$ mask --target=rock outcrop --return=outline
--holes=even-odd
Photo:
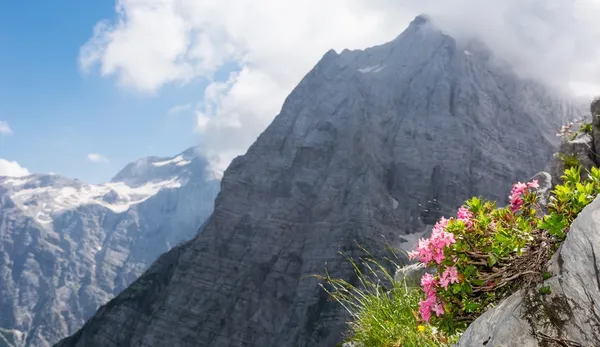
[[[33,175],[25,177],[0,177],[0,346],[17,347],[25,346],[48,347],[78,330],[98,308],[124,289],[145,271],[160,254],[193,237],[211,212],[221,182],[208,169],[208,164],[193,148],[172,158],[145,158],[130,164],[109,183],[100,185],[90,185],[55,175]]]
[[[500,346],[530,347],[539,346],[578,346],[591,347],[600,346],[600,198],[597,198],[581,212],[572,225],[565,241],[554,255],[549,265],[549,271],[553,276],[540,285],[550,288],[551,294],[542,296],[536,289],[519,291],[485,313],[471,324],[460,340],[459,347],[485,346],[489,347]]]
[[[280,114],[243,156],[236,158],[225,172],[213,214],[197,237],[161,256],[143,276],[98,311],[79,332],[57,344],[62,347],[173,346],[328,347],[340,342],[346,319],[344,309],[329,299],[311,275],[322,273],[326,265],[332,276],[354,282],[354,270],[337,251],[359,255],[355,243],[380,249],[383,242],[408,249],[428,226],[475,194],[506,203],[507,189],[514,181],[526,179],[547,166],[557,144],[555,134],[563,119],[579,117],[578,111],[535,82],[517,78],[509,69],[493,62],[488,51],[475,41],[459,42],[439,31],[425,17],[418,17],[405,32],[390,43],[360,51],[328,52],[285,101]]]

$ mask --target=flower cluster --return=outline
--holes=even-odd
[[[517,212],[524,203],[523,195],[531,188],[535,189],[539,188],[539,184],[537,180],[533,180],[527,183],[523,183],[519,182],[514,185],[511,191],[510,199],[510,203],[512,212]]]
[[[470,227],[472,224],[473,213],[469,211],[466,207],[463,206],[458,209],[457,215],[457,219],[462,221],[464,222],[466,227]]]
[[[429,322],[431,318],[432,310],[436,315],[438,317],[445,313],[444,312],[443,305],[439,300],[436,294],[435,289],[437,285],[437,281],[432,274],[427,273],[422,276],[421,283],[422,288],[426,295],[426,300],[421,299],[419,303],[419,312],[421,316],[424,321]]]
[[[420,239],[416,248],[416,250],[408,253],[409,259],[417,259],[427,266],[430,262],[435,261],[439,267],[445,259],[444,249],[456,243],[456,239],[452,233],[446,231],[446,228],[452,219],[446,219],[442,217],[435,225],[432,230],[432,236],[428,239]],[[447,267],[439,279],[428,273],[424,274],[421,280],[422,289],[426,296],[425,300],[421,299],[419,303],[419,313],[424,321],[429,322],[431,318],[431,313],[434,312],[438,317],[445,313],[443,304],[436,294],[437,287],[447,289],[450,283],[458,283],[458,270],[454,267]],[[457,215],[457,219],[462,221],[467,225],[471,225],[473,213],[462,206],[458,211]]]
[[[444,248],[456,242],[453,234],[444,231],[449,221],[443,217],[433,228],[431,237],[428,239],[420,239],[415,251],[409,252],[408,255],[410,260],[417,259],[422,263],[427,264],[433,260],[438,264],[441,264],[444,259]]]
[[[472,210],[465,206],[461,206],[458,210],[455,218],[446,219],[442,217],[435,225],[430,239],[420,239],[414,251],[408,253],[409,259],[417,259],[427,267],[437,267],[438,271],[435,276],[427,273],[421,278],[421,286],[426,298],[419,301],[419,312],[421,317],[425,322],[429,322],[433,312],[438,317],[444,314],[444,298],[448,296],[447,292],[452,284],[460,284],[459,274],[457,253],[454,249],[459,238],[462,244],[464,238],[474,237],[479,227],[475,225],[476,217],[475,212],[477,208]],[[513,186],[510,197],[512,213],[518,210],[525,204],[525,194],[530,193],[530,189],[540,188],[537,179],[530,182],[524,183],[519,182]],[[491,231],[496,230],[496,221],[492,220],[487,224],[486,229]],[[493,281],[487,281],[487,285],[493,285]],[[455,235],[458,228],[462,231]],[[488,209],[492,206],[486,205]],[[446,249],[450,250],[445,254]]]
[[[494,202],[474,197],[459,208],[454,218],[443,218],[434,226],[430,239],[420,239],[415,250],[409,253],[409,259],[417,259],[427,268],[435,271],[423,275],[421,279],[422,294],[418,304],[418,313],[422,321],[437,327],[447,334],[453,334],[463,329],[479,315],[507,294],[523,285],[529,285],[540,280],[545,257],[556,245],[564,240],[570,224],[583,208],[600,193],[600,169],[592,168],[585,182],[581,182],[580,166],[566,169],[563,179],[565,183],[552,190],[544,211],[540,210],[538,191],[540,185],[537,180],[514,183],[510,195],[510,205],[498,208]]]

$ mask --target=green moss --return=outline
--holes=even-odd
[[[551,293],[551,288],[547,286],[544,286],[539,289],[540,294],[545,295],[547,295]]]

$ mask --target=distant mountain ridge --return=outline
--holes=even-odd
[[[286,99],[280,113],[244,155],[233,160],[222,178],[222,189],[215,202],[215,209],[198,236],[162,255],[145,274],[107,304],[75,334],[59,343],[58,347],[185,346],[236,347],[331,347],[342,341],[346,311],[336,303],[330,301],[313,276],[327,268],[331,276],[352,282],[355,278],[351,265],[337,253],[341,250],[351,256],[363,255],[356,242],[374,251],[386,241],[392,247],[407,248],[442,215],[441,209],[427,208],[430,201],[444,203],[446,214],[470,197],[479,195],[504,203],[511,183],[527,179],[547,166],[558,142],[555,133],[564,119],[580,118],[582,112],[570,103],[534,81],[521,79],[507,67],[493,62],[489,53],[476,41],[460,42],[440,31],[425,17],[417,17],[400,36],[388,43],[363,50],[328,51]]]
[[[176,156],[167,158],[148,157],[129,164],[108,183],[93,185],[55,175],[36,174],[23,177],[0,177],[0,346],[49,346],[78,329],[95,310],[135,280],[160,254],[193,237],[211,211],[220,186],[218,174],[195,148],[191,148]]]

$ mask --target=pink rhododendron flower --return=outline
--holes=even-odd
[[[433,259],[438,265],[442,263],[445,258],[443,251],[437,250],[436,250],[434,255],[433,258]]]
[[[539,187],[539,185],[538,180],[532,180],[531,182],[527,183],[527,185],[529,188],[538,189]]]
[[[509,197],[510,199],[511,209],[514,213],[516,211],[523,205],[524,201],[522,198],[522,196],[528,188],[528,185],[524,183],[518,182],[512,187],[511,194]]]
[[[466,208],[461,206],[458,210],[457,214],[457,218],[462,221],[464,222],[467,227],[471,226],[472,224],[473,213]]]
[[[419,305],[419,312],[423,320],[428,323],[430,321],[431,315],[431,306],[428,301],[426,301],[420,300]]]
[[[433,311],[434,311],[437,317],[439,317],[444,314],[444,310],[443,305],[439,304],[436,303],[433,307]]]
[[[444,248],[457,242],[456,241],[453,234],[445,231],[447,225],[449,220],[442,218],[436,224],[433,228],[431,237],[428,240],[420,239],[415,250],[408,253],[409,259],[419,259],[422,263],[427,264],[433,260],[435,260],[439,265],[444,259]]]
[[[434,292],[427,295],[426,300],[421,299],[419,302],[419,312],[422,318],[425,322],[429,322],[431,318],[431,312],[433,311],[437,317],[441,316],[444,312],[443,305],[440,303],[438,303],[438,299]]]
[[[430,262],[433,258],[433,254],[431,252],[431,244],[430,240],[423,239],[419,239],[417,246],[415,251],[408,253],[409,259],[414,259],[418,258],[422,263],[426,264]]]
[[[444,272],[441,277],[440,280],[440,284],[444,289],[448,289],[447,288],[450,283],[457,283],[459,282],[458,277],[458,272],[456,268],[454,267],[448,267]]]
[[[420,300],[419,305],[419,311],[423,320],[429,323],[431,315],[431,311],[434,306],[437,302],[437,298],[435,294],[436,293],[429,293],[427,296],[426,300]]]
[[[435,277],[428,273],[425,273],[422,277],[421,281],[421,285],[424,292],[428,294],[434,291],[434,287],[436,286],[436,282]]]

